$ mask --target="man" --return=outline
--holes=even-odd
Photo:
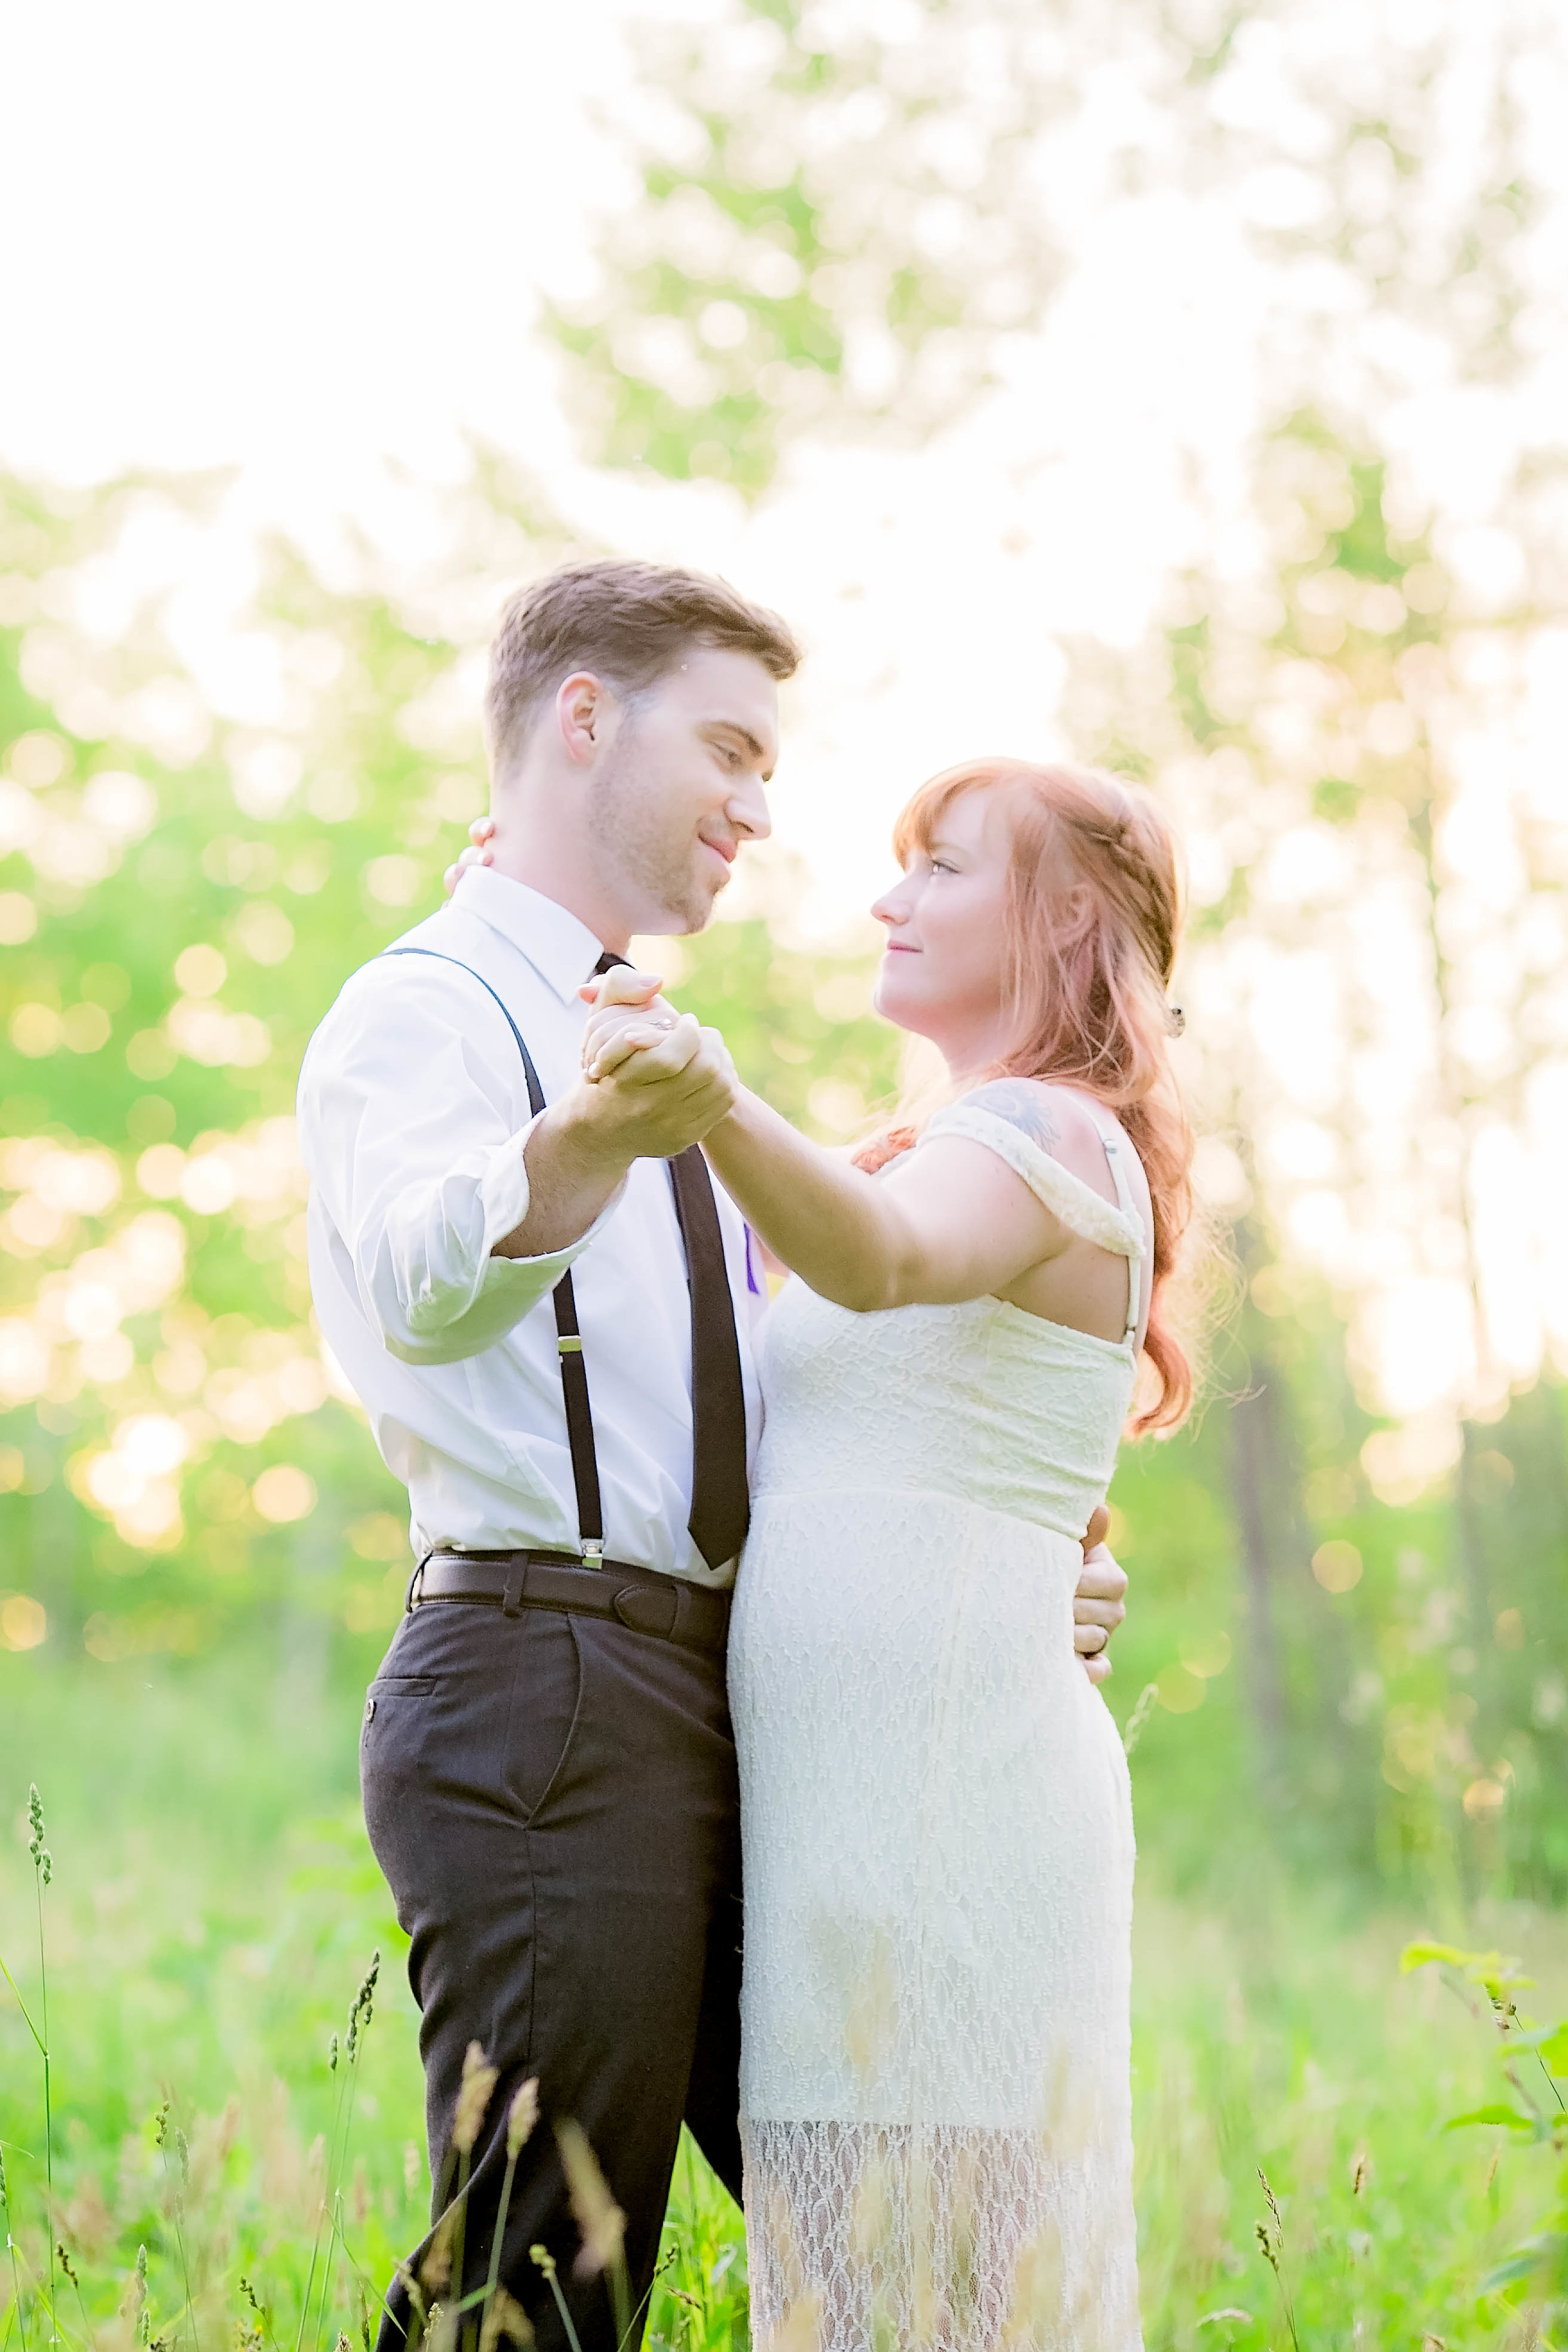
[[[537,2076],[543,2123],[520,2151],[499,2273],[551,2348],[567,2336],[530,2247],[553,2255],[584,2352],[614,2352],[618,2334],[603,2283],[572,2276],[578,2238],[552,2125],[569,2118],[585,2132],[624,2212],[631,2306],[649,2287],[681,2120],[738,2198],[739,1870],[734,1761],[724,1693],[724,1634],[759,1417],[751,1328],[763,1297],[740,1215],[714,1189],[699,1145],[731,1099],[722,1048],[685,1016],[642,1058],[626,1091],[586,1085],[579,1069],[583,985],[642,936],[701,929],[742,845],[770,831],[765,793],[778,751],[777,687],[799,660],[787,628],[720,582],[637,562],[574,565],[512,600],[494,643],[485,715],[492,780],[492,868],[464,874],[451,903],[352,978],[310,1045],[300,1084],[314,1297],[325,1335],[365,1404],[384,1458],[409,1487],[416,1569],[405,1617],[366,1703],[362,1757],[367,1825],[412,1944],[438,2234],[410,2259],[445,2302],[484,2284],[508,2163],[507,2115],[521,2084]],[[1121,1615],[1121,1574],[1102,1552],[1079,1591],[1080,1648],[1094,1652]],[[467,2049],[477,2041],[499,2075],[482,2125],[453,2130]],[[392,2352],[418,2318],[404,2273],[390,2292],[380,2352]]]

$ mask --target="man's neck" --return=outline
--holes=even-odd
[[[575,845],[559,845],[531,838],[523,829],[500,818],[491,844],[491,871],[532,889],[560,906],[591,930],[606,950],[625,956],[632,932],[632,919],[588,867],[588,857],[576,852]]]

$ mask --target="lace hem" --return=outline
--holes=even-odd
[[[882,2126],[742,2119],[752,2332],[759,2352],[861,2352],[884,2344],[925,2352],[990,2352],[991,2347],[1029,2347],[1032,2352],[1140,2352],[1129,2147],[1108,2155],[1095,2130],[1067,2132],[1068,2155],[1059,2136],[947,2126]]]

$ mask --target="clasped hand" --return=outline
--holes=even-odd
[[[636,1156],[669,1157],[704,1138],[732,1108],[738,1083],[723,1038],[688,1013],[679,1013],[659,995],[659,979],[617,965],[580,992],[594,1009],[583,1042],[584,1079],[597,1102],[599,1116],[612,1124]]]

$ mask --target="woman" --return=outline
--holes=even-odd
[[[1127,1770],[1112,1719],[1074,1660],[1071,1602],[1082,1533],[1109,1481],[1142,1357],[1148,1390],[1131,1431],[1173,1426],[1190,1402],[1190,1368],[1169,1323],[1166,1291],[1189,1211],[1190,1134],[1168,1060],[1181,898],[1173,839],[1147,795],[1104,774],[990,760],[949,772],[915,795],[894,835],[905,875],[874,910],[888,930],[877,1008],[942,1050],[952,1097],[919,1128],[898,1127],[854,1164],[810,1144],[750,1093],[706,1141],[714,1168],[766,1244],[795,1276],[773,1307],[762,1363],[767,1417],[731,1635],[730,1684],[742,1774],[745,1881],[742,2108],[753,2318],[758,2340],[860,2352],[874,2345],[1128,2352],[1139,2344],[1129,2090],[1129,1951],[1133,1845]],[[584,1059],[602,1082],[658,1034],[657,1019],[605,1003],[589,1027]]]

